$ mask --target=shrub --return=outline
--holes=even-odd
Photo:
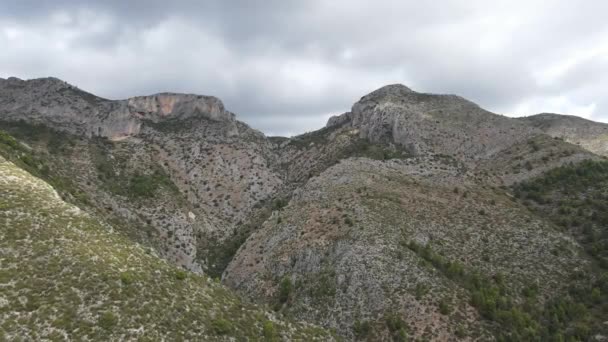
[[[135,281],[135,277],[133,273],[129,272],[123,272],[122,274],[121,272],[120,279],[121,281],[124,285],[128,285],[134,282]]]
[[[386,325],[390,332],[393,333],[397,332],[402,329],[407,329],[407,325],[406,324],[397,313],[390,313],[385,316],[385,319]]]
[[[289,298],[293,288],[292,283],[289,277],[284,277],[281,281],[279,287],[279,303],[283,303],[287,302]]]
[[[175,278],[178,280],[183,280],[187,278],[187,272],[183,270],[177,270],[175,273]]]
[[[439,303],[439,310],[442,315],[449,315],[452,310],[451,306],[450,305],[446,299],[442,299]]]
[[[429,290],[427,285],[426,285],[422,283],[418,283],[416,286],[415,291],[415,296],[417,300],[420,300],[423,296],[427,294]]]
[[[359,339],[363,339],[367,338],[370,334],[372,329],[372,324],[368,321],[361,321],[357,320],[354,324],[353,326],[353,330],[355,337]]]
[[[263,327],[263,334],[266,341],[278,341],[279,337],[277,332],[272,321],[268,320],[264,322]]]
[[[109,330],[113,328],[117,323],[118,322],[118,318],[111,312],[107,311],[100,315],[98,319],[98,325],[104,329]]]
[[[231,323],[227,320],[220,318],[216,319],[214,319],[211,323],[212,331],[217,334],[220,335],[224,335],[229,333],[233,328]]]
[[[283,208],[288,204],[287,200],[283,199],[275,199],[273,202],[272,206],[273,210],[279,210]]]

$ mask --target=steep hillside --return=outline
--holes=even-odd
[[[521,202],[539,215],[548,218],[561,230],[567,232],[577,239],[594,261],[594,271],[582,275],[581,286],[571,288],[569,300],[582,304],[584,308],[577,314],[575,327],[579,330],[601,332],[601,336],[608,336],[608,326],[605,320],[608,314],[608,161],[587,161],[576,164],[571,164],[554,169],[538,177],[514,186],[514,193]]]
[[[44,162],[48,176],[67,186],[64,192],[66,198],[76,198],[81,206],[85,206],[108,219],[119,221],[137,241],[155,246],[161,255],[172,262],[198,272],[205,271],[215,276],[219,276],[235,250],[246,236],[250,226],[263,219],[283,182],[282,177],[272,166],[276,157],[271,150],[273,146],[262,134],[235,120],[233,114],[225,110],[220,100],[206,96],[167,93],[116,101],[97,98],[57,79],[24,80],[10,79],[0,83],[0,128],[9,132],[31,148],[33,153]]]
[[[224,274],[225,283],[250,297],[275,303],[277,308],[299,317],[335,328],[342,334],[349,337],[388,336],[402,333],[393,329],[393,320],[399,320],[404,333],[410,336],[435,340],[452,340],[495,335],[510,339],[548,338],[560,332],[548,329],[543,314],[543,303],[564,293],[577,270],[583,272],[589,267],[577,244],[570,238],[511,199],[504,191],[486,188],[459,174],[457,169],[441,162],[417,159],[402,161],[376,162],[364,159],[350,159],[330,168],[298,190],[288,205],[274,215],[248,239]],[[367,327],[363,333],[360,329],[363,323]]]
[[[580,146],[594,153],[608,157],[608,124],[600,123],[569,115],[564,115],[544,113],[523,118],[519,118],[519,120],[531,126],[538,128],[548,135],[561,138],[569,142]]]
[[[52,187],[0,157],[0,300],[0,340],[228,340],[232,339],[289,340],[332,340],[331,336],[322,330],[309,325],[288,323],[257,307],[243,303],[231,292],[207,277],[192,274],[163,261],[156,256],[154,250],[138,245],[78,208],[62,201]],[[14,140],[3,136],[3,143],[16,144]]]

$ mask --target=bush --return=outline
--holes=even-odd
[[[272,321],[268,320],[264,322],[263,327],[263,334],[266,341],[278,341],[279,337],[277,332]]]
[[[133,273],[129,272],[122,272],[120,276],[121,281],[124,285],[128,285],[134,282],[135,281],[135,277]]]
[[[98,319],[98,325],[104,329],[107,330],[111,330],[117,323],[118,322],[118,318],[111,312],[107,311],[100,315]]]
[[[385,319],[386,325],[389,330],[389,331],[393,333],[403,329],[407,329],[407,325],[406,324],[397,313],[390,313],[385,316]]]
[[[359,339],[363,339],[367,338],[370,334],[372,329],[372,324],[368,321],[361,321],[357,320],[354,324],[353,326],[353,330],[355,337]]]
[[[281,303],[285,303],[288,301],[292,291],[293,286],[291,281],[289,277],[284,277],[280,283],[279,288],[279,302]]]
[[[447,315],[451,313],[452,309],[450,305],[446,299],[442,299],[439,303],[439,310],[442,315]]]
[[[233,329],[232,324],[228,321],[224,319],[220,318],[216,319],[214,319],[211,323],[212,331],[217,334],[220,335],[224,335],[229,333]]]
[[[177,270],[175,273],[175,278],[178,280],[183,280],[187,278],[187,272],[183,270]]]
[[[354,226],[352,225],[354,224],[352,219],[348,217],[347,217],[345,218],[344,219],[344,223],[350,227]]]
[[[427,285],[426,285],[422,283],[418,283],[416,286],[415,291],[415,296],[417,300],[420,300],[423,296],[427,294],[429,290]]]
[[[283,208],[288,204],[287,200],[283,199],[275,199],[273,202],[272,206],[273,210],[279,210]]]

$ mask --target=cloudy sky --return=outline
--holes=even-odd
[[[239,119],[269,134],[289,135],[322,127],[330,115],[342,113],[363,95],[385,84],[402,83],[418,91],[461,95],[492,111],[512,116],[528,115],[544,111],[573,114],[600,121],[608,121],[608,1],[530,0],[361,1],[357,0],[173,1],[142,0],[54,1],[0,0],[0,77],[16,76],[24,79],[48,76],[55,76],[103,97],[117,99],[166,91],[195,93],[218,96]]]

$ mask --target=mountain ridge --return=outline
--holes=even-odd
[[[249,300],[272,306],[276,311],[332,329],[347,339],[401,340],[406,337],[435,340],[518,339],[553,338],[553,332],[546,329],[547,317],[554,309],[544,306],[579,285],[578,270],[592,275],[593,261],[579,243],[582,235],[557,227],[555,221],[531,212],[529,199],[516,197],[518,185],[544,177],[549,171],[602,161],[603,125],[591,123],[581,126],[596,143],[584,144],[590,138],[579,133],[566,135],[532,121],[505,117],[488,111],[460,96],[418,93],[403,85],[387,85],[364,96],[346,113],[329,119],[325,128],[290,138],[268,137],[237,120],[217,98],[202,95],[165,93],[116,101],[95,98],[69,88],[59,80],[50,79],[39,89],[11,80],[22,88],[13,89],[0,82],[0,126],[28,148],[28,156],[12,153],[10,157],[56,186],[62,198],[111,223],[132,239],[155,250],[161,258],[193,272],[214,276]],[[569,334],[575,322],[564,319],[558,325],[560,334]]]

